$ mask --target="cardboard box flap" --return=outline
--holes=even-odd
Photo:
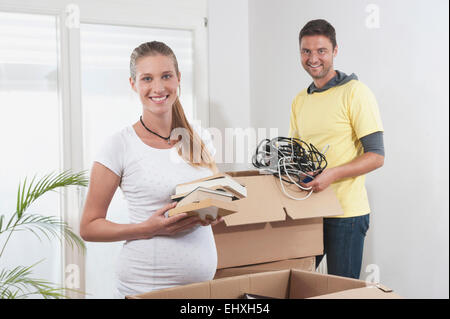
[[[369,287],[358,288],[341,291],[329,294],[322,295],[309,298],[307,299],[401,299],[402,297],[392,292],[386,292],[382,290],[375,286],[367,286]]]
[[[279,180],[272,177],[275,180],[274,185],[279,193],[280,200],[287,214],[293,219],[299,219],[342,215],[343,211],[337,198],[332,188],[329,187],[322,191],[317,193],[313,193],[307,198],[303,200],[295,200],[290,198],[284,194],[281,186]],[[283,183],[284,187],[287,193],[295,198],[303,198],[308,195],[309,192],[301,190],[299,187],[293,184]]]
[[[289,297],[290,280],[291,270],[279,270],[281,271],[276,271],[259,273],[248,275],[250,279],[250,291],[246,292],[253,294],[272,298],[285,299]]]
[[[242,298],[245,293],[248,293],[282,299],[288,297],[289,289],[290,269],[272,272],[266,272],[259,274],[244,275],[226,278],[210,281],[211,298],[220,299]]]
[[[354,299],[385,299],[403,298],[392,292],[386,292],[375,285],[368,284],[364,281],[329,275],[322,274],[294,269],[274,271],[257,273],[219,279],[158,290],[131,296],[126,296],[127,299],[153,299],[158,298],[181,299],[233,299],[242,298],[244,293],[246,293],[273,298],[283,298],[295,299],[299,298]]]
[[[376,287],[381,290],[385,292],[392,292],[394,291],[390,288],[383,285],[379,283],[375,284]]]
[[[374,285],[360,280],[331,275],[325,275],[313,272],[309,272],[292,268],[291,275],[291,288],[289,297],[292,299],[302,298],[315,299],[390,299],[403,298],[395,293],[391,289],[379,284]],[[302,289],[298,289],[298,287],[302,287]]]
[[[189,284],[184,286],[180,286],[158,290],[152,291],[145,293],[134,295],[130,295],[126,296],[126,299],[189,299],[206,299],[211,298],[210,289],[210,282],[202,282],[198,283]]]
[[[325,276],[319,273],[313,272],[309,272],[296,269],[293,269],[291,275],[291,284],[290,299],[299,299],[308,298],[338,292],[345,290],[366,287],[366,283],[359,280],[330,275]],[[303,289],[294,289],[300,286]]]
[[[239,201],[238,213],[225,219],[227,225],[239,225],[260,222],[267,222],[285,220],[281,215],[280,207],[284,208],[283,213],[294,219],[301,219],[342,215],[343,211],[337,198],[331,186],[321,192],[313,193],[307,198],[303,200],[294,200],[285,195],[283,191],[278,178],[270,174],[262,174],[257,170],[249,170],[245,171],[228,172],[226,173],[242,184],[246,184],[248,194],[247,198]],[[309,192],[301,190],[297,185],[285,183],[283,183],[286,192],[294,198],[303,198],[307,196]],[[251,212],[256,209],[258,210],[256,216],[249,216]],[[245,215],[239,213],[241,212],[245,212]]]
[[[236,179],[236,177],[240,177],[257,176],[264,175],[259,172],[259,170],[243,170],[241,171],[236,171],[226,172],[226,174]]]
[[[234,276],[263,272],[282,270],[289,269],[298,269],[308,271],[315,271],[315,256],[310,257],[298,258],[265,263],[226,268],[224,269],[217,269],[214,279],[224,278]]]
[[[211,298],[216,299],[231,299],[229,298],[237,299],[241,297],[246,292],[250,291],[250,280],[248,276],[241,276],[237,277],[224,278],[223,280],[214,280],[210,282]]]
[[[227,226],[251,224],[267,222],[282,221],[286,219],[286,215],[283,209],[283,206],[277,191],[273,182],[272,183],[273,176],[268,175],[266,176],[259,175],[256,170],[256,176],[237,177],[233,176],[234,179],[245,184],[247,188],[247,197],[233,202],[237,207],[237,213],[225,217],[224,219]]]

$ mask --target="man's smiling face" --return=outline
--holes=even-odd
[[[334,49],[330,39],[322,35],[314,35],[310,36],[306,36],[302,37],[300,44],[301,62],[303,67],[310,75],[315,80],[317,80],[329,77],[334,70],[333,67],[333,59],[337,53],[337,45]]]

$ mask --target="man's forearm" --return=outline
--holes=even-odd
[[[371,152],[367,152],[356,158],[352,161],[346,164],[341,165],[330,169],[335,177],[335,181],[337,181],[346,178],[359,176],[370,172],[384,165],[384,156]]]
[[[332,183],[342,179],[347,178],[353,177],[365,174],[376,169],[380,167],[384,164],[384,156],[371,152],[367,152],[348,163],[340,166],[325,169],[323,172],[318,175],[310,182],[306,184],[302,184],[306,187],[310,187],[315,192],[319,192],[325,189]]]

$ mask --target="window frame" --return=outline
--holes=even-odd
[[[85,169],[83,159],[83,117],[81,99],[81,74],[80,29],[75,26],[67,27],[68,20],[73,17],[73,12],[66,12],[67,5],[74,4],[79,8],[79,23],[100,24],[123,26],[190,30],[193,35],[193,70],[194,120],[200,122],[203,127],[209,127],[208,57],[207,34],[206,18],[207,14],[207,0],[119,0],[112,2],[105,0],[42,0],[38,2],[30,0],[3,0],[0,4],[0,11],[5,12],[52,15],[57,17],[58,67],[58,93],[60,104],[60,131],[62,135],[61,144],[62,153],[60,158],[61,170],[67,170],[80,171]],[[79,226],[86,189],[79,187],[64,190],[61,195],[60,217],[78,234]],[[66,286],[66,277],[74,274],[65,273],[69,269],[73,269],[73,265],[77,265],[79,270],[79,290],[85,291],[85,256],[65,243],[61,252],[63,266],[61,283]],[[69,291],[66,296],[74,298],[81,297]]]

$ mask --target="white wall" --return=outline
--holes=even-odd
[[[208,23],[209,68],[210,124],[210,128],[216,128],[221,137],[217,136],[216,141],[223,140],[222,147],[216,143],[221,152],[216,158],[219,168],[224,171],[231,169],[245,169],[245,163],[233,163],[237,155],[231,156],[231,160],[225,159],[225,153],[230,150],[225,148],[225,136],[227,128],[240,128],[244,129],[250,127],[250,121],[251,111],[249,107],[250,103],[249,35],[248,20],[248,0],[209,0]]]
[[[339,52],[335,62],[336,68],[347,73],[355,72],[374,92],[378,100],[385,131],[386,160],[384,167],[368,175],[367,184],[372,210],[371,223],[366,242],[361,279],[376,275],[374,269],[378,270],[380,281],[407,298],[449,298],[448,217],[449,206],[448,193],[448,128],[448,0],[398,0],[392,1],[330,0],[310,1],[288,0],[261,0],[229,1],[209,0],[209,33],[210,64],[209,75],[211,108],[209,124],[213,127],[274,127],[279,129],[279,135],[286,135],[288,130],[290,106],[294,96],[312,81],[301,66],[298,51],[298,32],[308,20],[324,17],[336,27]],[[366,20],[374,12],[366,12],[367,5],[373,3],[379,10],[379,28],[367,28]],[[368,25],[373,26],[373,19]]]

